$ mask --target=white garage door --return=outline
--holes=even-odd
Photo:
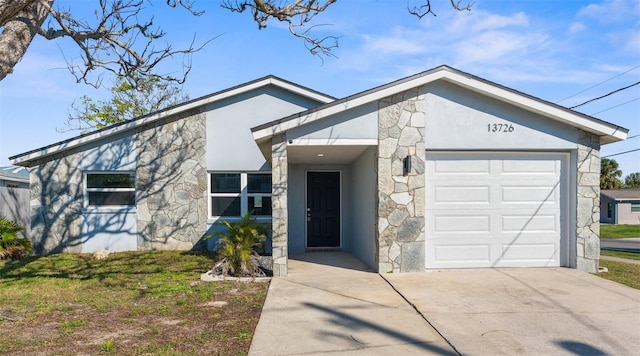
[[[516,267],[566,266],[567,257],[566,238],[566,212],[567,166],[568,154],[554,153],[501,153],[489,152],[477,153],[426,152],[426,268]]]

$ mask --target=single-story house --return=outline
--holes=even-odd
[[[24,227],[23,236],[29,236],[30,217],[29,219],[29,173],[24,167],[18,167],[7,166],[5,167],[0,167],[0,216],[15,222]]]
[[[11,157],[14,164],[29,167],[31,175],[32,238],[39,252],[87,252],[96,250],[187,249],[202,246],[201,237],[220,219],[235,219],[251,210],[257,218],[273,223],[272,250],[274,276],[286,276],[288,256],[309,251],[347,251],[381,273],[447,268],[565,266],[593,272],[599,267],[600,145],[625,139],[629,130],[446,66],[442,66],[340,99],[272,76],[265,77],[104,129]]]
[[[0,167],[0,188],[10,188],[29,189],[29,173],[25,168],[21,167],[13,167],[10,166],[6,167]]]
[[[640,224],[640,188],[625,188],[627,189],[607,190],[601,190],[600,207],[600,223],[617,224]]]

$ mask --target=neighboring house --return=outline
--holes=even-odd
[[[33,241],[40,252],[87,252],[99,249],[188,249],[201,246],[201,237],[220,219],[235,219],[250,210],[259,218],[273,223],[273,264],[275,276],[286,276],[288,255],[311,251],[341,250],[349,252],[379,272],[422,271],[426,268],[567,266],[594,273],[598,269],[599,245],[597,212],[599,208],[600,145],[623,140],[628,130],[445,66],[433,69],[338,100],[281,79],[270,76],[114,126],[12,157],[13,163],[30,168]]]
[[[600,200],[600,223],[619,224],[640,224],[640,188],[626,188],[628,189],[606,190],[602,190]]]
[[[0,216],[16,222],[25,228],[24,235],[29,236],[30,219],[29,204],[29,172],[23,167],[0,167]]]
[[[12,188],[16,188],[29,189],[29,174],[27,170],[23,167],[2,166],[4,167],[0,167],[0,187]]]

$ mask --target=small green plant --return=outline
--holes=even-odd
[[[87,324],[89,323],[85,320],[77,319],[76,320],[72,320],[63,322],[60,326],[60,333],[63,335],[74,333],[76,328]]]
[[[0,259],[11,258],[24,258],[27,254],[33,250],[31,242],[28,239],[19,237],[21,233],[25,228],[15,222],[4,217],[0,217]]]
[[[104,342],[104,343],[100,345],[100,348],[101,352],[110,353],[114,351],[113,343],[113,339],[109,339]]]
[[[240,332],[237,337],[239,338],[237,339],[249,339],[251,338],[251,334],[243,332]]]
[[[213,237],[220,238],[221,247],[218,253],[220,260],[214,267],[214,271],[219,270],[223,275],[242,276],[254,276],[260,272],[259,266],[252,259],[253,256],[257,256],[255,249],[262,248],[265,239],[271,227],[270,224],[258,223],[251,215],[251,211],[243,216],[240,220],[234,221],[224,221],[216,223],[227,228],[225,230],[206,235],[205,239]]]

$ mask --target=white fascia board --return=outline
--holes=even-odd
[[[279,80],[275,78],[265,78],[265,79],[231,90],[225,91],[219,94],[181,105],[157,113],[144,118],[135,120],[126,124],[121,125],[72,140],[50,147],[44,148],[36,152],[14,159],[12,163],[16,165],[51,155],[61,151],[106,138],[164,118],[227,98],[231,97],[271,84],[275,85],[284,89],[315,100],[325,103],[331,102],[335,99]]]
[[[334,139],[330,138],[322,139],[308,139],[302,138],[300,139],[291,139],[287,146],[328,146],[332,145],[339,146],[372,146],[378,145],[378,139]]]
[[[303,89],[290,83],[280,81],[276,78],[270,79],[270,83],[278,86],[284,89],[312,99],[323,103],[327,103],[331,102],[335,100],[335,98],[328,96],[323,95],[319,93]]]

